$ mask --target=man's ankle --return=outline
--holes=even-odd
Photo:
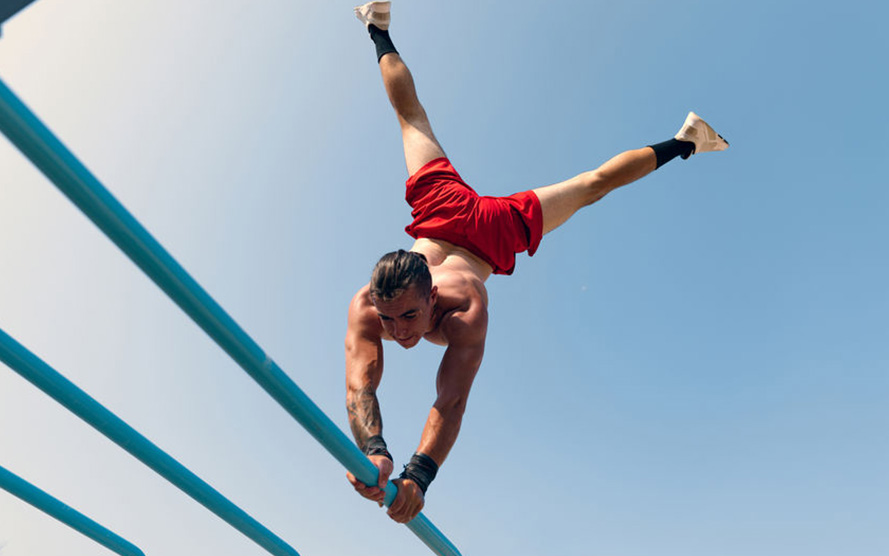
[[[683,141],[672,138],[667,141],[650,146],[655,152],[657,162],[656,169],[660,167],[678,156],[686,159],[695,151],[695,145],[693,142]]]
[[[369,34],[376,47],[377,58],[378,62],[381,60],[384,55],[398,52],[394,46],[387,30],[382,30],[371,23],[368,27]]]

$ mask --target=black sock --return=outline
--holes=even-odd
[[[378,62],[386,53],[397,53],[397,51],[393,44],[388,32],[388,30],[382,30],[372,24],[368,26],[368,30],[373,41],[376,47],[377,58]]]
[[[667,141],[649,146],[655,151],[657,162],[657,169],[679,155],[685,160],[694,152],[695,144],[692,142],[678,140],[674,138]]]

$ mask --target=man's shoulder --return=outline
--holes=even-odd
[[[354,310],[361,311],[365,311],[373,307],[370,295],[370,287],[368,283],[357,291],[350,302],[349,309],[350,313]]]
[[[375,307],[372,302],[369,291],[369,284],[359,289],[353,297],[349,305],[347,326],[350,331],[360,331],[364,333],[381,333],[381,328]]]
[[[444,269],[433,272],[433,284],[437,286],[440,297],[451,305],[450,309],[460,308],[467,309],[471,306],[480,303],[486,307],[488,301],[487,290],[482,279],[472,272],[459,269]]]
[[[439,292],[443,314],[439,327],[448,344],[473,344],[479,341],[484,341],[486,334],[488,318],[487,307],[487,293],[483,282],[473,275],[464,273],[455,273],[443,281],[439,287]]]

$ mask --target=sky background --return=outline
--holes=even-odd
[[[675,162],[594,205],[545,238],[536,256],[519,255],[516,275],[491,277],[488,346],[457,444],[430,489],[425,514],[467,555],[655,556],[873,556],[889,554],[889,256],[889,183],[885,171],[889,144],[887,4],[879,2],[699,1],[401,2],[394,3],[392,37],[410,67],[437,136],[462,176],[483,194],[503,195],[567,179],[623,151],[668,139],[693,109],[732,143],[728,151]],[[40,0],[2,26],[0,76],[324,411],[345,431],[343,347],[347,303],[383,252],[410,246],[400,135],[379,78],[372,44],[346,2]],[[342,468],[4,138],[0,140],[0,327],[306,555],[406,556],[430,553],[414,535],[353,493]],[[6,367],[0,367],[0,464],[61,499],[155,556],[263,555],[260,548]],[[409,351],[389,344],[380,400],[387,439],[399,468],[415,449],[430,406],[441,348],[429,344]],[[1,556],[93,556],[112,552],[0,490]]]

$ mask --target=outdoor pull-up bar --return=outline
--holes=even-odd
[[[173,258],[126,209],[15,95],[0,79],[0,129],[23,154],[27,157],[223,349],[343,465],[365,484],[377,484],[378,470],[350,440],[260,347]],[[459,556],[459,550],[421,513],[406,525],[438,556]],[[398,492],[391,480],[386,487],[386,505],[391,504]]]
[[[297,551],[188,469],[106,408],[7,334],[0,329],[0,360],[24,378],[36,386],[163,477],[272,554],[279,556],[299,556]]]
[[[1,466],[0,467],[0,487],[15,496],[109,549],[122,556],[146,556],[139,548],[91,519]]]

